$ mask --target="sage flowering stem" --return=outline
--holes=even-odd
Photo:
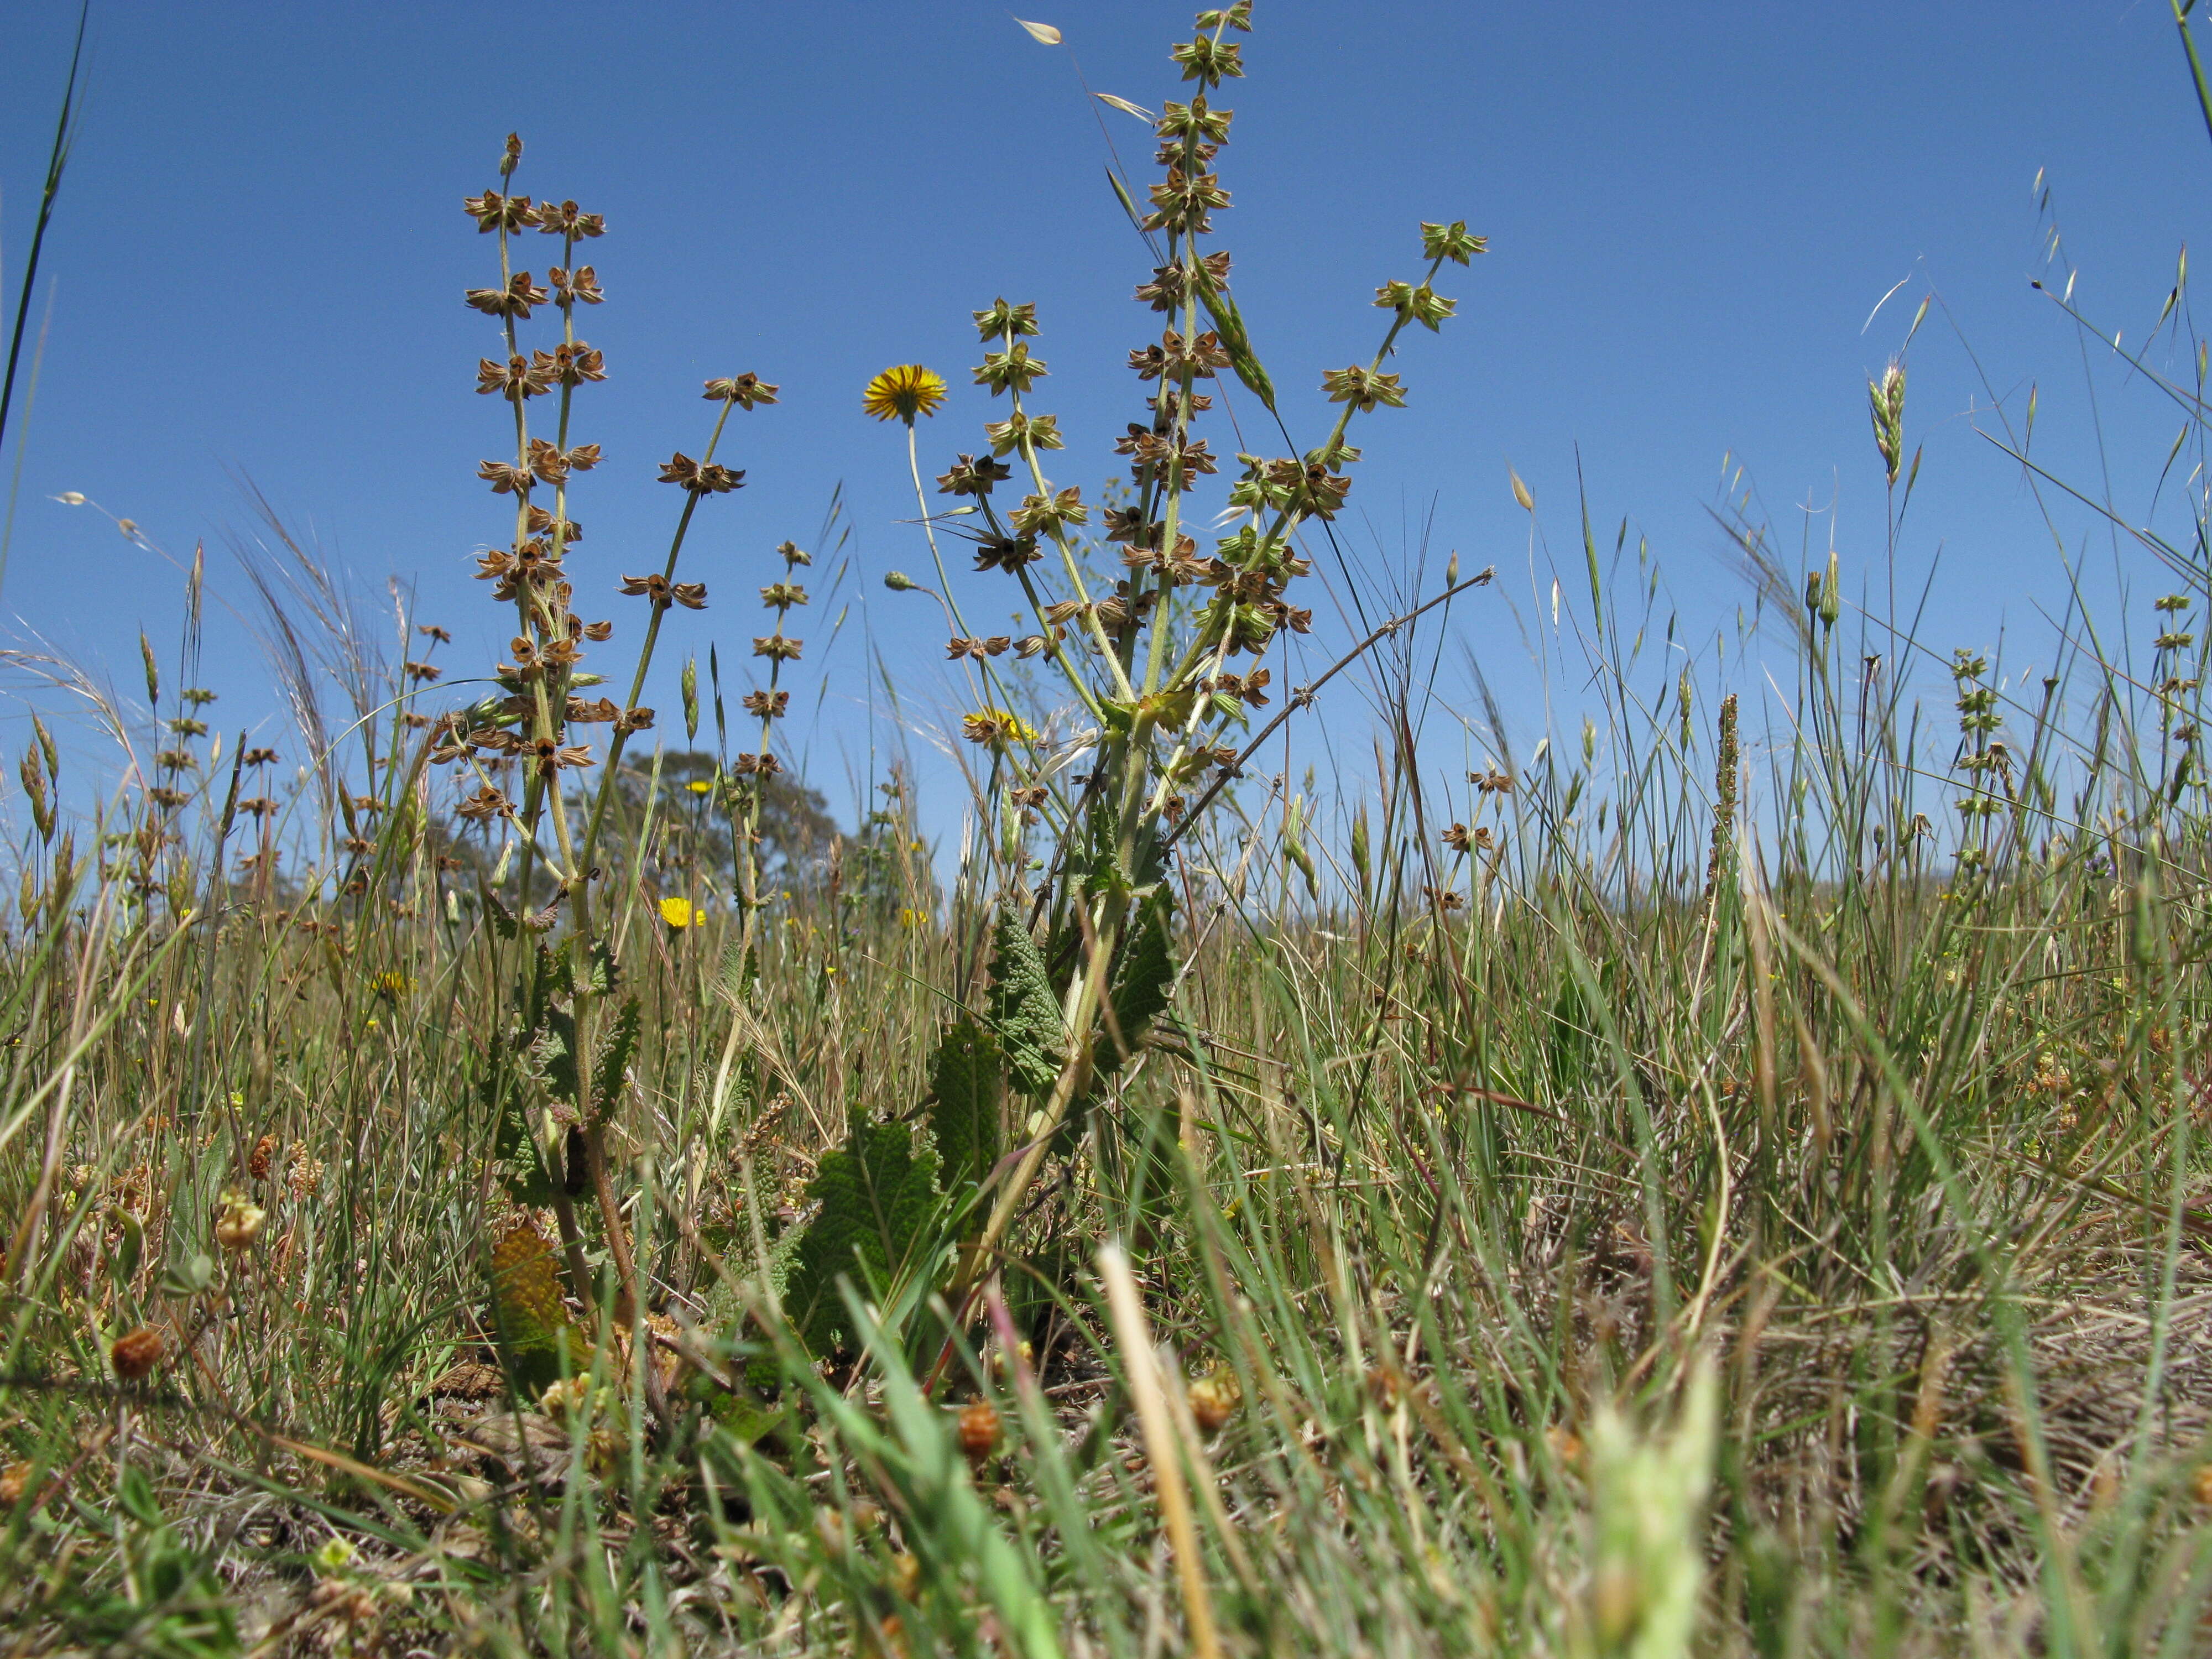
[[[623,722],[617,722],[609,741],[608,757],[593,805],[583,846],[584,863],[582,873],[588,875],[613,793],[613,786],[629,733]],[[666,607],[654,605],[641,646],[625,708],[635,707],[641,695]],[[672,581],[702,493],[688,489],[662,572],[664,581]],[[724,402],[701,462],[702,467],[713,460],[734,403]]]

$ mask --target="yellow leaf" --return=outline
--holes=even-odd
[[[1015,18],[1015,21],[1034,39],[1041,44],[1054,46],[1060,44],[1062,38],[1060,30],[1052,26]]]
[[[1514,498],[1523,510],[1533,513],[1534,507],[1533,498],[1528,488],[1509,464],[1509,477]]]

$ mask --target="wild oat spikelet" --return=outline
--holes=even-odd
[[[1871,421],[1879,454],[1883,461],[1887,483],[1893,488],[1897,482],[1902,460],[1902,424],[1905,392],[1905,372],[1902,361],[1893,359],[1878,381],[1870,378],[1868,383]]]

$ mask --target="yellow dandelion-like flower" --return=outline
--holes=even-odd
[[[945,399],[946,383],[941,377],[921,364],[906,364],[888,368],[870,380],[864,392],[863,411],[881,422],[897,416],[911,427],[918,416],[933,416]]]
[[[663,920],[671,928],[680,929],[696,925],[703,921],[703,915],[690,900],[680,897],[670,897],[659,901],[659,910]]]
[[[692,780],[684,784],[687,791],[695,794],[704,794],[710,792],[712,786],[709,781],[703,780]]]
[[[416,989],[416,982],[414,978],[401,972],[394,970],[378,974],[371,983],[375,994],[384,1000],[395,1003],[404,1000]]]

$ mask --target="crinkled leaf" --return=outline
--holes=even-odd
[[[550,1205],[555,1188],[539,1137],[532,1132],[528,1110],[497,1075],[487,1075],[479,1085],[480,1099],[495,1116],[493,1161],[510,1196],[520,1206]]]
[[[577,1103],[579,1073],[576,1050],[576,1036],[573,1015],[564,1009],[550,1007],[544,1011],[541,1030],[530,1051],[532,1062],[542,1075],[549,1093],[572,1104]]]
[[[601,996],[611,994],[619,983],[619,969],[612,945],[602,939],[591,946],[586,964],[586,984],[593,995]]]
[[[1035,1097],[1049,1091],[1059,1073],[1066,1045],[1066,1031],[1043,960],[1026,927],[1012,914],[1002,912],[994,934],[995,955],[990,971],[989,1014],[1012,1084],[1020,1092]]]
[[[796,1247],[785,1293],[785,1310],[806,1346],[817,1356],[832,1352],[849,1324],[844,1302],[836,1287],[840,1278],[858,1275],[858,1281],[873,1287],[886,1282],[915,1255],[915,1247],[933,1248],[931,1224],[938,1209],[935,1153],[926,1148],[916,1153],[907,1125],[856,1123],[848,1146],[824,1157],[806,1194],[821,1206]]]
[[[945,1190],[958,1198],[968,1185],[986,1179],[1000,1155],[1001,1143],[1000,1101],[1003,1090],[1003,1075],[998,1044],[990,1033],[964,1017],[947,1030],[939,1042],[933,1066],[933,1098],[930,1118]]]
[[[718,968],[717,984],[721,994],[733,1002],[743,1002],[751,982],[757,977],[752,964],[752,954],[738,938],[732,938],[725,948]]]
[[[600,1049],[594,1073],[592,1102],[594,1110],[604,1113],[623,1091],[627,1070],[634,1055],[640,1034],[641,1010],[636,997],[626,997],[617,1014],[612,1029]]]

